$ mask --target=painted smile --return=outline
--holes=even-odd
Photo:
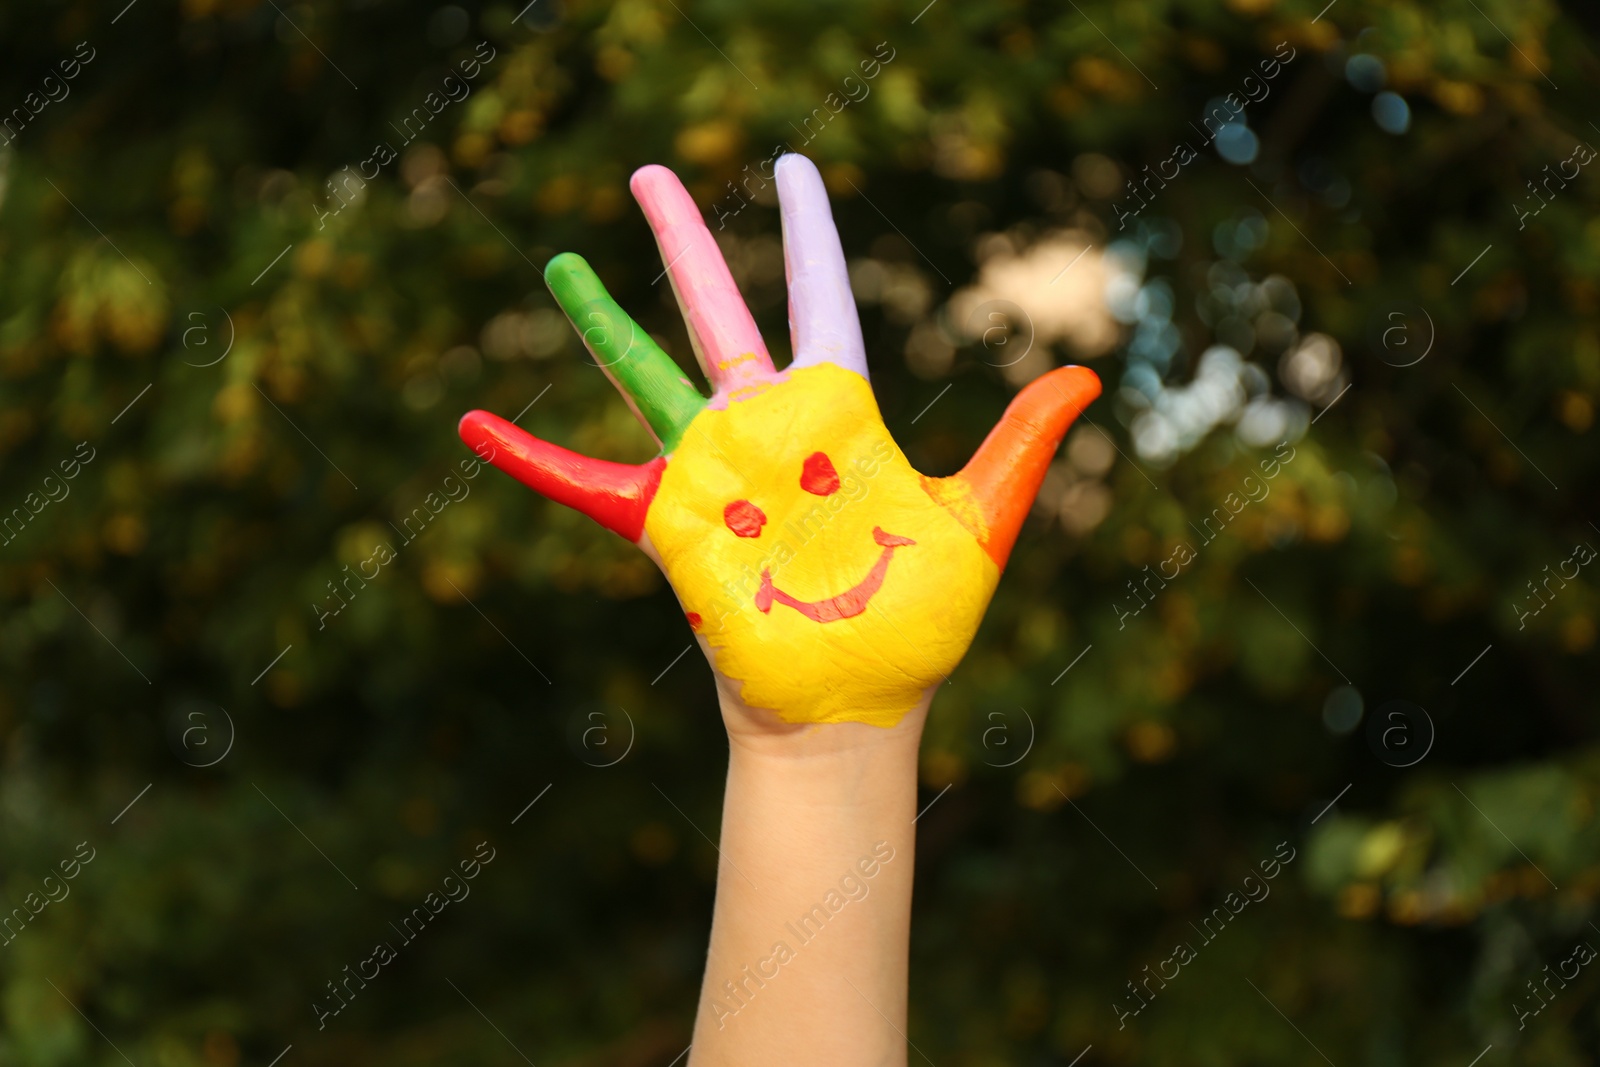
[[[762,613],[769,613],[774,602],[786,605],[815,622],[825,623],[853,617],[864,612],[871,598],[881,587],[895,548],[917,544],[913,539],[885,533],[880,527],[874,527],[873,539],[883,550],[877,561],[865,577],[851,589],[824,600],[809,602],[799,600],[776,588],[767,569],[762,571],[760,587],[755,596],[755,604]]]

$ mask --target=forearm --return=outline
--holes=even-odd
[[[918,747],[927,702],[889,730],[853,723],[813,727],[791,737],[733,737],[721,837],[717,895],[708,961],[689,1062],[695,1067],[789,1063],[847,1067],[905,1063],[905,1021]]]

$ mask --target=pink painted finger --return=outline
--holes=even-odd
[[[764,343],[702,215],[675,174],[661,165],[648,165],[635,172],[629,184],[649,222],[683,314],[697,358],[716,392],[724,392],[770,375],[774,368]]]
[[[830,362],[869,378],[863,338],[843,253],[821,176],[812,161],[799,154],[783,155],[776,164],[776,179],[780,201],[789,299],[789,311],[795,368]]]

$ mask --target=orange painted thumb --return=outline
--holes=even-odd
[[[963,483],[982,519],[981,544],[1002,570],[1052,459],[1069,426],[1085,408],[1101,394],[1099,377],[1083,366],[1069,366],[1053,370],[1028,384],[1015,398],[968,464],[950,480]]]

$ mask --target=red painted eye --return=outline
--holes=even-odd
[[[724,520],[729,529],[740,537],[754,538],[759,536],[767,518],[760,508],[747,500],[741,499],[729,503],[724,510]]]
[[[800,484],[805,491],[820,496],[828,496],[840,488],[840,478],[833,464],[826,454],[819,451],[808,457],[803,464]]]

